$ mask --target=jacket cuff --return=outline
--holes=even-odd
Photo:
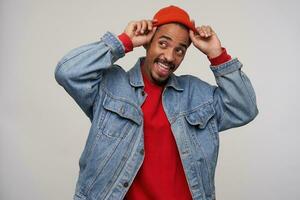
[[[210,60],[212,66],[214,66],[222,64],[229,61],[230,59],[231,61],[231,56],[228,54],[227,53],[226,49],[222,47],[222,53],[218,56],[214,58],[209,59],[209,62]]]
[[[119,58],[123,57],[125,54],[122,43],[121,42],[115,35],[110,32],[106,32],[101,39],[103,42],[111,48],[113,55]]]
[[[133,45],[132,41],[129,36],[125,33],[123,33],[118,36],[118,37],[122,43],[125,49],[125,53],[129,52],[133,50]]]
[[[215,76],[222,76],[233,72],[238,70],[242,67],[242,63],[236,58],[233,59],[220,65],[210,67],[213,72]]]

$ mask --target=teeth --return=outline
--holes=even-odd
[[[159,62],[158,64],[163,68],[167,70],[169,70],[169,67]]]

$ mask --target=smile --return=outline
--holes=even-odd
[[[156,62],[157,68],[158,71],[161,76],[168,76],[171,70],[171,67],[160,62]]]
[[[170,67],[160,62],[158,62],[158,65],[162,68],[166,70],[170,70]]]

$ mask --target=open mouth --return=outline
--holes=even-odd
[[[162,63],[158,62],[157,61],[158,68],[160,72],[164,74],[168,74],[170,71],[170,67]]]
[[[157,70],[158,71],[160,76],[167,76],[172,72],[173,66],[170,65],[172,64],[167,64],[160,61],[156,61],[155,63]]]

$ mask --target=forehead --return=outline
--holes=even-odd
[[[180,44],[185,44],[187,47],[189,44],[189,33],[187,29],[178,24],[174,23],[168,23],[170,24],[166,24],[159,27],[156,32],[154,38],[154,40],[162,39],[165,38],[166,40],[166,37],[171,39],[172,42]]]

